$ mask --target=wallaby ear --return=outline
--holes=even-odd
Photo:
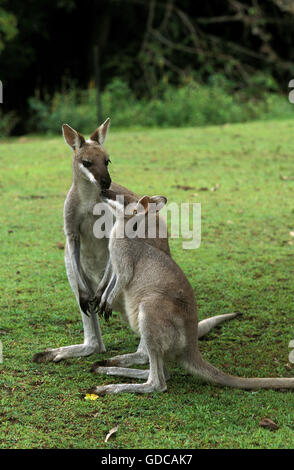
[[[156,204],[156,212],[158,212],[165,206],[167,202],[167,198],[164,196],[160,196],[156,195],[149,198],[149,202],[155,204]]]
[[[77,150],[78,149],[85,143],[85,139],[80,133],[76,131],[67,124],[63,124],[62,127],[63,134],[65,141],[73,150]]]
[[[108,131],[110,122],[110,118],[107,118],[103,124],[95,130],[93,134],[91,135],[90,140],[96,141],[98,144],[103,145],[103,144],[106,139],[106,138]]]
[[[134,213],[143,214],[143,213],[147,214],[149,209],[149,203],[150,199],[149,196],[145,195],[146,196],[141,197],[138,202],[135,210]]]

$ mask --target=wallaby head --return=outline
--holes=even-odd
[[[133,202],[124,206],[121,199],[116,197],[116,195],[113,191],[109,190],[105,190],[103,194],[102,198],[107,202],[111,209],[118,219],[129,219],[135,217],[139,219],[143,218],[149,214],[147,213],[157,213],[164,207],[167,202],[167,198],[164,196],[160,196],[156,195],[151,197],[146,195],[140,198],[138,202]]]
[[[92,133],[91,137],[87,140],[78,132],[72,128],[67,124],[63,124],[62,129],[64,138],[66,142],[73,150],[73,173],[76,180],[82,179],[94,184],[101,188],[103,190],[109,188],[111,184],[111,180],[108,169],[110,158],[103,145],[107,135],[110,119],[108,118],[105,122]]]

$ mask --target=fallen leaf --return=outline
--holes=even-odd
[[[189,186],[183,185],[177,185],[173,187],[176,187],[178,189],[182,189],[186,191],[195,189],[197,188]]]
[[[109,438],[118,431],[119,426],[118,425],[114,427],[108,432],[108,435],[107,433],[106,437],[104,441],[105,443],[108,442]]]
[[[259,422],[259,426],[263,427],[264,428],[272,430],[276,430],[279,429],[278,425],[273,421],[269,418],[264,418]]]
[[[290,231],[289,233],[291,237],[294,237],[294,231]]]
[[[232,224],[235,223],[231,220],[227,220],[227,224]]]
[[[57,248],[61,250],[65,249],[63,248],[65,247],[63,242],[57,242],[56,245]]]
[[[280,179],[284,181],[293,181],[294,179],[294,177],[289,177],[284,175],[280,175]]]
[[[199,191],[208,191],[209,190],[208,187],[203,187],[199,188]]]
[[[218,184],[214,184],[216,185],[209,190],[214,191],[215,191],[219,189],[220,185],[217,183]]]
[[[99,396],[95,394],[89,394],[87,393],[84,398],[87,400],[95,400],[99,398]]]

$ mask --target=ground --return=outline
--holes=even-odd
[[[71,182],[71,155],[61,136],[51,138],[29,137],[0,141],[1,172],[1,257],[0,339],[3,343],[4,362],[0,366],[0,448],[291,448],[294,444],[294,393],[278,391],[249,392],[217,387],[200,382],[172,364],[167,392],[141,396],[128,394],[99,397],[96,401],[84,400],[85,391],[95,385],[126,380],[90,374],[89,369],[94,361],[117,354],[134,351],[138,340],[116,314],[107,325],[102,321],[103,336],[107,349],[107,354],[69,360],[56,364],[37,364],[32,362],[33,354],[46,348],[77,343],[82,340],[82,327],[75,300],[67,281],[63,259],[63,203]],[[199,344],[204,357],[225,371],[242,376],[293,376],[294,367],[289,364],[288,342],[294,338],[293,301],[294,239],[290,232],[294,229],[294,141],[292,135],[293,124],[291,120],[280,122],[263,122],[202,128],[110,132],[107,145],[112,161],[110,169],[113,179],[140,194],[163,194],[171,201],[200,202],[202,206],[202,241],[199,250],[182,250],[182,240],[171,240],[172,253],[192,283],[198,303],[200,319],[214,314],[238,311],[244,314],[214,331]],[[262,418],[271,418],[280,428],[273,432],[258,425]],[[118,424],[118,432],[104,444],[106,433]]]

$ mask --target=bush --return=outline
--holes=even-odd
[[[5,137],[9,136],[16,125],[19,121],[17,114],[13,111],[8,112],[4,114],[0,109],[0,137]]]
[[[232,86],[224,77],[216,75],[210,78],[208,84],[200,84],[190,79],[178,87],[162,83],[153,92],[150,99],[144,98],[139,100],[130,89],[126,83],[117,78],[112,81],[105,89],[102,94],[103,117],[110,116],[114,127],[146,126],[173,127],[196,126],[241,122],[258,119],[289,117],[292,111],[292,107],[285,98],[277,94],[259,91],[259,97],[256,99],[257,85],[262,80],[258,77],[252,78],[252,86],[248,87],[250,94],[246,94],[244,90],[240,91],[232,91]],[[96,89],[79,90],[72,84],[66,92],[56,92],[52,99],[49,95],[42,101],[35,97],[29,100],[31,115],[29,123],[29,131],[52,133],[60,132],[61,124],[66,122],[83,132],[88,132],[97,126]]]

